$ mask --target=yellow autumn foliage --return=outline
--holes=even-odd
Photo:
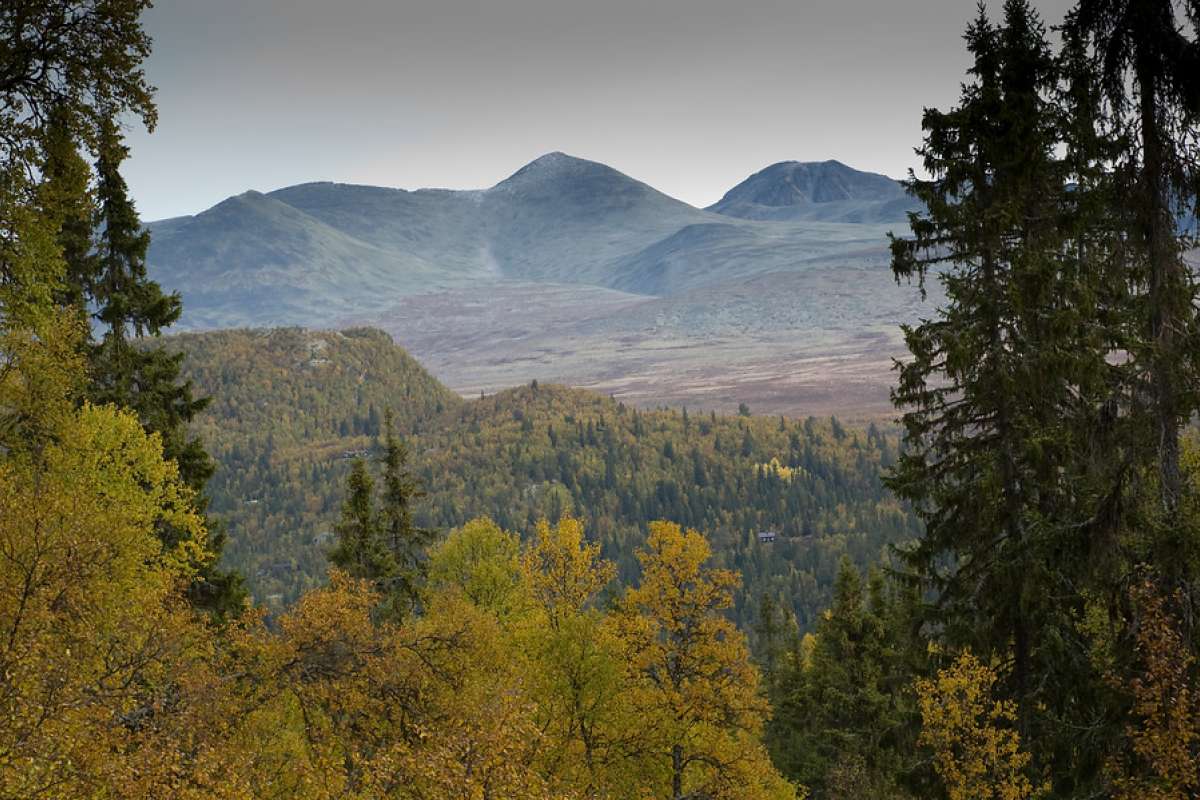
[[[1200,685],[1196,679],[1195,658],[1188,648],[1182,626],[1173,610],[1184,606],[1182,595],[1178,590],[1165,595],[1152,577],[1144,576],[1130,588],[1130,601],[1139,618],[1136,630],[1137,671],[1123,679],[1110,669],[1109,680],[1113,687],[1128,694],[1132,700],[1131,715],[1124,729],[1129,746],[1105,765],[1117,800],[1189,800],[1200,795],[1200,766],[1196,754],[1200,747]]]
[[[968,651],[961,654],[950,667],[940,670],[933,679],[916,681],[916,689],[922,724],[918,743],[932,751],[934,767],[946,790],[949,800],[1026,800],[1035,796],[1034,788],[1026,773],[1032,757],[1021,749],[1019,736],[1014,727],[1016,712],[1013,701],[995,699],[992,692],[997,679],[996,672]]]
[[[153,797],[174,800],[275,798],[444,800],[682,797],[684,792],[718,798],[793,798],[796,792],[771,766],[760,739],[767,710],[741,634],[719,613],[729,605],[734,574],[706,568],[709,548],[701,535],[656,523],[643,559],[644,580],[610,613],[597,602],[615,573],[575,519],[540,524],[528,545],[484,519],[452,532],[432,555],[422,613],[402,622],[380,621],[374,612],[381,599],[369,584],[333,571],[328,586],[308,593],[288,612],[270,622],[256,609],[218,629],[185,603],[183,592],[203,551],[204,528],[175,465],[132,415],[114,408],[63,405],[38,421],[48,436],[36,450],[4,452],[0,462],[0,708],[0,797],[65,798]],[[167,525],[188,535],[165,551],[155,530]]]
[[[170,780],[180,765],[159,718],[178,695],[194,660],[204,654],[207,633],[182,605],[180,591],[204,533],[174,463],[163,459],[158,437],[146,435],[133,415],[112,408],[85,406],[77,412],[53,415],[53,438],[37,452],[10,453],[0,464],[0,626],[5,632],[0,643],[0,795],[7,797],[82,797],[107,793],[138,797],[142,791]],[[153,528],[164,523],[190,534],[176,550],[163,552]]]
[[[789,467],[781,463],[777,457],[766,463],[758,465],[765,473],[776,476],[784,481],[789,483],[793,481],[798,477],[803,477],[805,471],[800,467]]]
[[[624,647],[628,678],[623,700],[630,706],[635,721],[642,791],[653,797],[766,798],[796,798],[797,789],[780,777],[771,764],[760,737],[770,708],[759,690],[759,674],[750,662],[744,637],[721,612],[731,604],[735,573],[705,567],[711,551],[703,535],[670,522],[652,522],[646,547],[639,555],[643,573],[639,586],[627,590],[611,623]]]

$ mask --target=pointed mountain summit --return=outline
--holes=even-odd
[[[553,151],[537,158],[522,167],[492,188],[490,192],[516,191],[545,183],[584,178],[627,176],[604,164],[568,155],[560,151]]]
[[[587,218],[591,224],[599,223],[594,214],[608,215],[612,213],[674,217],[686,216],[692,221],[705,214],[698,209],[663,193],[605,164],[575,157],[559,152],[552,152],[536,159],[483,193],[485,203],[494,206],[507,206],[526,211],[535,211],[558,219]]]
[[[907,212],[918,208],[916,201],[909,197],[900,182],[883,175],[856,170],[838,161],[831,160],[822,162],[780,162],[761,170],[733,188],[709,210],[728,216],[748,219],[786,221],[819,221],[861,223],[906,222]]]
[[[482,204],[489,226],[490,253],[504,266],[506,275],[528,280],[584,283],[610,285],[613,265],[619,259],[651,245],[689,225],[709,220],[710,214],[671,197],[605,164],[553,152],[538,158],[486,192]]]

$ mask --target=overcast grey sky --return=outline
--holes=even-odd
[[[922,106],[945,106],[954,101],[967,61],[960,34],[975,11],[972,0],[280,0],[159,0],[145,19],[156,46],[146,71],[159,90],[160,125],[152,136],[133,131],[127,176],[145,220],[197,212],[246,189],[268,190],[306,181],[329,180],[401,187],[484,188],[543,153],[556,150],[603,162],[697,206],[709,205],[744,177],[775,161],[839,159],[856,167],[901,177],[913,162]],[[1039,0],[1036,4],[1050,22],[1058,22],[1071,0]]]

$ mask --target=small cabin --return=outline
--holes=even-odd
[[[757,534],[758,542],[761,544],[772,543],[776,541],[778,535],[776,531],[769,530],[767,531],[761,531]]]

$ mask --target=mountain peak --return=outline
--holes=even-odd
[[[618,171],[601,163],[575,157],[556,150],[539,157],[525,165],[508,178],[494,186],[492,190],[514,189],[549,181],[604,176],[608,177],[622,175]]]
[[[541,165],[548,166],[576,161],[582,161],[584,160],[569,155],[560,151],[551,151],[533,160],[527,166]]]
[[[752,175],[725,194],[723,198],[709,210],[729,216],[754,219],[795,220],[799,219],[856,222],[880,222],[903,221],[912,204],[900,182],[883,175],[860,171],[834,159],[818,162],[783,161],[771,165]]]
[[[240,194],[229,197],[203,212],[198,216],[210,216],[243,214],[272,205],[269,200],[262,192],[255,190],[249,190]]]
[[[761,205],[776,206],[861,200],[888,200],[903,195],[903,190],[897,181],[882,175],[859,171],[835,160],[820,162],[785,161],[771,165],[748,178],[725,195],[723,202],[731,199],[748,200]]]

